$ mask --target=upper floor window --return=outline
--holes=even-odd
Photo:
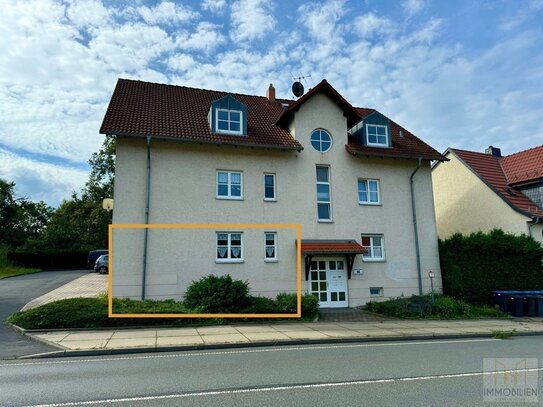
[[[316,176],[317,180],[316,184],[317,194],[317,199],[318,221],[332,221],[331,206],[331,196],[330,173],[330,168],[327,166],[316,166]]]
[[[388,126],[384,125],[366,124],[367,145],[372,146],[389,146],[388,137],[389,137],[388,132]]]
[[[216,233],[217,243],[216,262],[243,262],[243,237],[242,233],[238,232],[230,233],[232,232],[220,232]]]
[[[216,126],[217,132],[223,133],[242,134],[242,125],[243,115],[242,111],[221,109],[216,109]]]
[[[385,259],[384,248],[383,235],[362,235],[362,246],[364,247],[363,260],[366,261],[381,261]]]
[[[243,197],[243,180],[242,173],[237,171],[217,171],[217,193],[216,197],[219,199],[236,199],[241,200]]]
[[[267,201],[276,201],[276,189],[275,174],[267,173],[268,174],[264,174],[264,200]]]
[[[376,205],[380,204],[380,200],[379,181],[372,179],[358,179],[358,189],[359,203],[362,204],[372,205]]]
[[[311,135],[311,143],[313,147],[318,151],[323,153],[329,151],[331,147],[332,143],[332,138],[330,134],[326,131],[321,129],[318,129],[313,131]]]

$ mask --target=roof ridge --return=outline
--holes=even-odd
[[[137,82],[147,84],[169,87],[181,88],[185,89],[203,91],[217,93],[224,93],[232,95],[244,96],[249,97],[259,98],[268,100],[266,96],[235,92],[230,92],[225,90],[221,90],[202,88],[193,87],[167,83],[162,83],[147,81],[138,80],[134,79],[118,78],[118,81]],[[283,98],[276,98],[275,102],[294,102],[294,100],[287,99]]]
[[[539,145],[539,146],[532,147],[528,149],[519,151],[508,155],[506,156],[504,156],[504,158],[508,158],[513,156],[525,153],[529,151],[535,150],[541,148],[543,148],[543,145]]]

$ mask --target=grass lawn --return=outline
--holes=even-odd
[[[40,269],[27,268],[11,266],[6,266],[4,267],[0,267],[0,279],[27,274],[35,273],[43,271]]]

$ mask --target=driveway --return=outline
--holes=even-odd
[[[35,342],[18,334],[3,323],[9,315],[21,309],[24,305],[32,300],[65,284],[74,279],[82,276],[91,272],[86,270],[69,270],[65,271],[53,271],[31,274],[3,279],[0,280],[0,321],[3,321],[0,325],[0,359],[51,351],[56,349],[40,343]]]

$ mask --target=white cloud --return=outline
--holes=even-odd
[[[88,171],[73,169],[51,164],[47,164],[21,157],[0,149],[0,162],[2,162],[2,166],[0,166],[0,177],[16,183],[16,196],[30,197],[34,201],[42,200],[52,206],[57,206],[63,199],[67,199],[73,191],[79,192],[82,187],[85,183],[88,177]]]
[[[230,34],[233,40],[246,43],[263,38],[272,33],[276,24],[276,21],[273,15],[273,8],[271,2],[264,0],[239,0],[234,3],[231,8],[231,18],[232,30]]]
[[[223,12],[226,8],[227,4],[226,0],[204,0],[201,6],[203,10],[205,10],[209,11],[213,13],[219,13]]]
[[[219,46],[225,42],[225,37],[221,34],[217,25],[207,22],[200,22],[197,26],[195,31],[189,34],[190,33],[179,34],[176,40],[176,45],[185,50],[197,50],[208,54],[215,50]]]
[[[358,34],[362,38],[369,39],[375,36],[385,36],[393,34],[396,30],[393,22],[389,19],[384,17],[380,17],[371,12],[355,17],[353,25],[353,31]]]
[[[66,10],[66,15],[68,18],[76,27],[81,28],[98,27],[104,25],[111,24],[111,10],[108,10],[99,0],[68,0]]]
[[[166,23],[173,24],[186,23],[192,20],[198,16],[198,13],[185,6],[167,1],[163,1],[154,7],[142,6],[138,7],[137,10],[146,23],[153,24]]]
[[[418,13],[423,9],[426,7],[426,0],[405,0],[402,4],[402,6],[404,10],[408,15],[410,17]]]

